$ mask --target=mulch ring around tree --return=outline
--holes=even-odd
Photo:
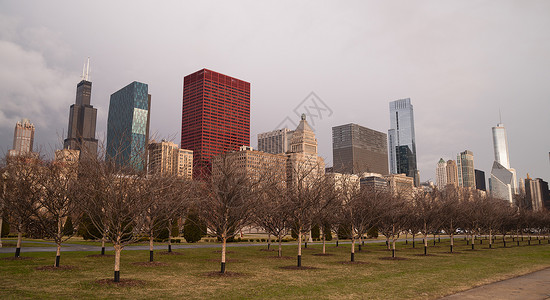
[[[145,281],[133,279],[120,279],[120,282],[116,282],[115,283],[113,279],[101,279],[94,282],[100,285],[105,285],[123,287],[130,287],[141,286],[145,285]]]
[[[231,272],[227,271],[224,273],[218,272],[220,271],[217,271],[213,272],[203,273],[202,275],[207,277],[224,278],[234,278],[247,276],[245,274],[236,272]]]
[[[311,255],[318,256],[334,256],[334,254],[328,253],[316,253]]]
[[[263,248],[258,251],[265,251],[270,252],[277,251],[274,249],[267,249]]]
[[[421,253],[419,254],[414,254],[412,255],[420,257],[427,256],[438,256],[440,255],[428,253],[425,255]]]
[[[184,255],[184,253],[183,252],[179,252],[173,251],[171,252],[166,251],[162,252],[159,252],[159,254],[164,255]]]
[[[313,270],[318,269],[320,268],[305,266],[300,266],[302,267],[294,266],[281,266],[280,269],[291,270]]]
[[[32,257],[25,257],[23,256],[15,257],[11,256],[13,257],[6,257],[2,259],[5,260],[32,260],[36,258]]]
[[[408,260],[408,258],[400,257],[381,257],[378,259],[383,260]]]
[[[93,254],[91,255],[87,255],[87,257],[108,257],[110,258],[115,256],[116,255],[110,254],[103,254],[105,255],[99,254]]]
[[[236,263],[243,262],[243,261],[239,259],[227,258],[226,259],[226,263]],[[221,259],[217,258],[219,259],[207,259],[207,261],[212,262],[216,262],[221,263]]]
[[[131,264],[135,265],[149,267],[155,267],[164,266],[168,266],[168,264],[163,262],[154,261],[152,262],[134,262]]]

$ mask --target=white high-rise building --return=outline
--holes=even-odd
[[[493,196],[513,203],[513,194],[517,194],[518,190],[516,176],[516,172],[510,165],[507,138],[505,127],[502,123],[498,123],[496,127],[492,127],[493,142],[495,159],[492,169],[489,185],[490,191]]]
[[[290,150],[290,142],[292,135],[294,131],[285,128],[258,134],[258,150],[261,151],[274,154],[285,153]]]
[[[437,163],[436,174],[436,184],[439,189],[444,188],[447,184],[448,180],[447,179],[447,165],[446,161],[441,158],[439,162]]]

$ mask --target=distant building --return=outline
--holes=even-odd
[[[97,156],[98,141],[95,137],[96,128],[97,110],[90,104],[91,100],[91,96],[92,82],[89,81],[88,70],[89,72],[89,59],[88,61],[87,67],[83,70],[82,79],[77,85],[76,99],[75,104],[70,106],[69,121],[67,135],[67,137],[64,141],[64,149],[72,149],[79,150],[79,152],[94,158]]]
[[[475,182],[475,175],[473,151],[466,150],[457,155],[458,180],[459,186],[462,187],[476,189]]]
[[[181,148],[192,150],[194,154],[193,178],[200,179],[207,179],[211,172],[211,161],[214,156],[232,150],[238,150],[241,145],[250,146],[250,83],[219,73],[206,69],[202,69],[184,77],[181,137]]]
[[[339,173],[356,174],[367,172],[372,172],[384,174],[388,174],[387,134],[380,132],[355,124],[347,124],[338,126],[332,128],[333,152],[333,165],[335,172]]]
[[[387,180],[383,178],[381,174],[369,173],[365,173],[360,179],[360,185],[361,189],[364,189],[370,191],[387,191],[388,189],[388,184]]]
[[[405,174],[410,177],[414,178],[415,187],[419,185],[419,174],[417,166],[415,135],[413,106],[409,98],[394,101],[389,103],[390,109],[390,128],[388,131],[388,145],[389,167],[391,174]]]
[[[409,177],[404,174],[389,174],[382,177],[388,182],[388,188],[394,195],[398,195],[406,199],[411,200],[414,196],[415,191],[414,180],[412,177]]]
[[[80,155],[80,151],[75,149],[64,149],[60,150],[56,150],[55,153],[55,162],[72,165],[73,164],[78,163]]]
[[[284,128],[268,132],[258,134],[258,150],[261,151],[274,154],[285,153],[290,150],[290,140],[294,131]]]
[[[358,191],[360,188],[360,180],[358,175],[354,174],[331,173],[326,173],[325,175],[330,181],[333,184],[336,191],[345,189],[347,192]]]
[[[287,184],[292,184],[297,182],[298,178],[304,175],[305,177],[313,179],[325,175],[325,164],[323,158],[318,156],[317,147],[318,146],[315,134],[309,125],[306,120],[306,115],[302,114],[300,123],[293,133],[290,142],[290,150],[287,154]]]
[[[496,127],[492,127],[493,142],[495,159],[491,173],[490,182],[490,191],[493,196],[503,199],[513,204],[513,195],[518,193],[516,174],[515,169],[511,168],[509,158],[507,138],[505,127],[501,122]]]
[[[446,168],[447,184],[452,186],[457,187],[459,186],[458,175],[458,167],[455,160],[448,160],[447,163]]]
[[[527,204],[527,208],[528,208],[534,211],[541,211],[545,209],[550,209],[550,193],[548,187],[548,183],[540,178],[532,179],[528,176],[525,180],[525,188]]]
[[[437,162],[436,175],[436,183],[437,187],[441,189],[445,187],[447,184],[447,164],[441,157],[438,163]]]
[[[476,189],[483,191],[486,191],[486,185],[485,172],[477,169],[475,169],[475,181]]]
[[[13,149],[9,151],[9,156],[24,155],[31,154],[33,150],[34,136],[35,128],[33,124],[27,119],[22,119],[21,121],[17,122],[14,131],[13,145]]]
[[[212,174],[216,176],[221,174],[221,168],[224,160],[242,174],[246,175],[248,178],[257,180],[263,178],[271,180],[273,176],[279,177],[279,181],[284,182],[286,178],[286,163],[287,157],[283,154],[274,154],[252,149],[252,147],[241,147],[239,151],[233,151],[218,155],[213,158],[212,165]]]
[[[107,144],[106,159],[112,160],[119,166],[141,170],[145,168],[147,145],[149,138],[150,110],[151,100],[151,96],[148,92],[148,85],[135,81],[111,95],[109,108],[107,128]]]
[[[179,149],[178,145],[172,142],[163,140],[160,142],[150,142],[148,146],[149,168],[149,172],[153,174],[172,175],[188,179],[192,179],[193,161],[193,151],[184,149]]]

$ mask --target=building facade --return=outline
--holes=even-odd
[[[181,148],[192,150],[194,155],[193,178],[209,178],[211,171],[211,161],[213,157],[221,153],[232,150],[238,150],[240,146],[250,146],[250,83],[206,69],[203,69],[184,77],[181,141]]]
[[[462,187],[476,189],[475,181],[474,160],[473,151],[466,150],[457,155],[458,180],[459,186]]]
[[[475,179],[476,189],[483,191],[486,191],[486,185],[485,172],[477,169],[474,170],[475,174]]]
[[[173,142],[163,140],[160,142],[153,141],[148,144],[148,160],[149,166],[148,170],[150,174],[172,175],[188,179],[192,179],[193,159],[193,153],[191,150],[181,149]]]
[[[456,161],[452,160],[448,160],[446,168],[447,184],[452,186],[457,187],[459,186],[458,177],[458,167]]]
[[[548,187],[548,183],[540,178],[532,179],[528,176],[525,180],[525,189],[527,204],[526,208],[530,209],[534,211],[541,211],[545,209],[550,209],[550,193]]]
[[[511,168],[510,165],[507,138],[506,131],[503,123],[499,123],[496,127],[492,127],[492,131],[494,151],[495,160],[493,166],[490,179],[490,191],[493,196],[509,201],[511,204],[513,201],[513,195],[518,193],[516,174],[515,169]],[[508,191],[510,188],[510,194]]]
[[[390,173],[395,174],[405,174],[413,179],[415,186],[419,186],[419,173],[417,167],[414,119],[413,106],[409,98],[394,101],[389,103],[390,109],[390,128],[388,131],[388,145],[389,167]]]
[[[388,174],[388,164],[387,135],[383,133],[355,124],[347,124],[338,126],[332,128],[333,152],[333,164],[334,172],[352,174],[357,174],[367,172],[371,172],[383,174]]]
[[[22,119],[21,121],[17,122],[14,131],[13,145],[13,149],[9,151],[9,156],[24,155],[31,154],[33,150],[34,137],[35,129],[34,125],[27,119]]]
[[[387,181],[388,185],[388,190],[395,195],[402,197],[405,199],[412,200],[414,196],[415,192],[414,179],[410,177],[403,174],[391,174],[382,177]]]
[[[148,92],[148,85],[135,81],[111,95],[109,108],[107,128],[107,139],[106,160],[113,160],[118,166],[131,168],[137,170],[143,170],[146,166],[147,144],[149,140],[150,109],[151,101],[151,96]]]
[[[232,166],[239,174],[243,174],[248,178],[254,180],[258,180],[262,179],[269,180],[275,179],[280,182],[285,182],[286,178],[286,165],[287,157],[283,154],[274,154],[252,149],[253,148],[244,146],[239,149],[239,151],[233,151],[218,155],[213,158],[212,165],[212,172],[213,176],[221,175],[221,168],[223,165],[223,159],[227,160],[226,163]]]
[[[268,132],[258,134],[258,151],[275,154],[284,153],[290,150],[290,140],[294,131],[284,128]]]
[[[77,85],[76,98],[75,104],[70,106],[68,130],[67,133],[67,137],[64,141],[64,149],[72,149],[79,150],[82,155],[88,155],[93,158],[97,156],[98,141],[95,137],[96,129],[97,109],[91,105],[91,96],[92,82],[89,81],[89,76],[88,72],[89,68],[89,59],[87,66],[83,72],[82,79]]]
[[[437,162],[436,173],[436,183],[437,187],[441,189],[445,187],[446,186],[448,182],[447,177],[447,164],[441,157],[438,163]]]

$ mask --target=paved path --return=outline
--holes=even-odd
[[[537,299],[550,299],[550,268],[548,268],[543,270],[514,278],[501,281],[485,285],[462,292],[442,298],[446,300],[467,299],[465,300],[484,299],[520,299],[524,300]]]

